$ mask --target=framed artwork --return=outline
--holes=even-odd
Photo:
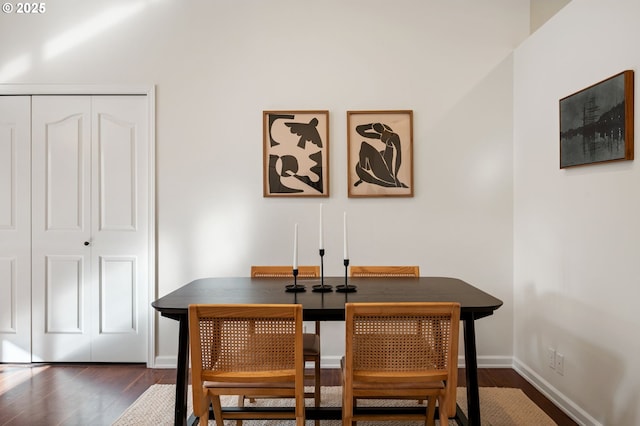
[[[329,197],[329,111],[263,111],[263,197]]]
[[[560,124],[560,168],[564,168],[595,163],[625,160],[632,160],[634,155],[634,101],[633,97],[634,83],[634,71],[627,70],[559,100]]]
[[[348,197],[413,197],[413,110],[399,110],[397,111],[347,111],[347,153]]]

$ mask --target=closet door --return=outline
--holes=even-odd
[[[34,96],[32,119],[33,181],[33,361],[145,362],[147,357],[149,206],[148,181],[148,157],[149,147],[147,105],[145,96]]]
[[[148,178],[149,168],[148,161],[149,141],[146,97],[141,96],[104,96],[92,98],[92,215],[91,236],[92,328],[91,332],[92,362],[143,362],[147,360],[148,282],[149,210]]]
[[[91,98],[87,96],[33,96],[32,101],[32,204],[33,208],[32,245],[32,317],[33,323],[32,358],[33,362],[52,361],[82,362],[91,360],[91,299],[90,257],[91,253]]]
[[[31,258],[30,155],[30,96],[0,96],[0,362],[31,362]]]

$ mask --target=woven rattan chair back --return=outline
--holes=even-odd
[[[419,266],[350,266],[350,277],[379,277],[383,278],[402,277],[419,277],[420,275]]]
[[[426,424],[434,424],[435,402],[438,401],[441,425],[447,423],[448,413],[446,399],[451,386],[456,385],[460,307],[458,303],[347,303],[345,307],[346,323],[346,348],[343,366],[343,409],[345,424],[349,425],[356,420],[382,420],[376,415],[354,414],[354,400],[358,398],[384,398],[429,399],[424,414],[416,415],[413,419],[425,419]],[[380,415],[384,421],[396,419],[393,414],[385,413]]]
[[[298,425],[304,425],[304,378],[302,326],[302,306],[297,304],[284,305],[189,305],[189,327],[191,354],[194,414],[200,418],[201,424],[207,424],[209,401],[213,406],[217,425],[222,426],[225,418],[243,419],[242,413],[226,414],[222,412],[219,396],[245,394],[278,397],[295,397],[295,409],[289,417],[296,419]]]
[[[275,278],[286,277],[293,277],[293,270],[292,266],[251,266],[251,277]],[[320,278],[320,266],[298,266],[298,278]]]

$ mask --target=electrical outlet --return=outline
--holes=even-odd
[[[547,361],[549,368],[554,369],[556,368],[556,350],[550,347],[548,348],[547,357]]]
[[[563,375],[564,371],[564,355],[560,353],[557,353],[555,359],[555,368],[557,373],[561,375]]]

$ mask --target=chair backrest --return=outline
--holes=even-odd
[[[459,303],[423,302],[419,303],[349,303],[345,305],[346,332],[345,371],[352,375],[351,380],[365,380],[370,381],[383,380],[388,383],[426,380],[430,381],[447,380],[450,374],[457,374],[458,340],[459,333],[460,307]]]
[[[192,366],[192,379],[194,391],[202,381],[229,382],[278,382],[298,380],[298,375],[303,378],[304,370],[303,362],[302,313],[302,304],[276,304],[272,305],[252,304],[239,304],[237,305],[189,305],[189,331]]]
[[[419,277],[420,275],[419,266],[350,266],[350,276],[353,277]]]
[[[251,266],[251,277],[277,278],[282,277],[293,277],[293,266]],[[320,278],[320,266],[298,266],[298,277],[305,278]]]

